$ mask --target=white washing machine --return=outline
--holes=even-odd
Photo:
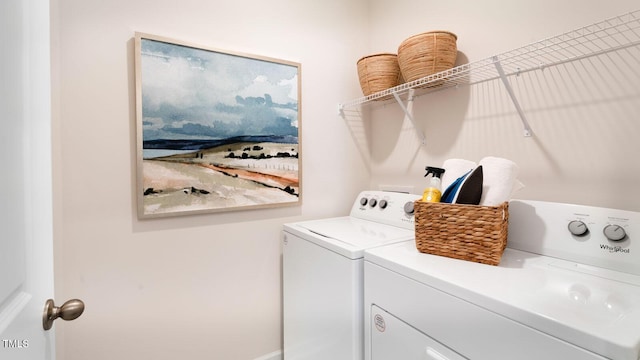
[[[393,243],[411,241],[414,237],[413,202],[420,196],[400,193],[376,191],[365,191],[360,194],[354,203],[349,216],[285,224],[283,235],[283,286],[284,360],[363,360],[363,315],[363,262],[364,250]]]
[[[598,359],[639,360],[640,353],[640,213],[593,207],[531,201],[511,201],[510,208],[508,244],[498,267],[421,253],[416,250],[414,243],[406,242],[365,251],[365,359],[370,360],[447,360],[469,359],[478,360],[593,360]]]

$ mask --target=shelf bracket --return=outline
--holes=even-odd
[[[416,132],[419,136],[423,145],[426,144],[426,138],[424,134],[418,130],[418,127],[417,127],[413,117],[413,105],[415,89],[411,88],[413,89],[409,89],[407,99],[407,104],[405,105],[400,97],[397,92],[393,91],[393,96],[401,108],[404,112],[406,116],[411,122]]]
[[[492,59],[498,73],[512,101],[520,117],[524,127],[524,136],[528,137],[532,136],[532,131],[528,122],[511,86],[507,78],[500,62],[497,56],[493,56]]]

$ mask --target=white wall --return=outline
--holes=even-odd
[[[637,117],[640,112],[640,48],[622,51],[628,62],[620,61],[617,55],[594,58],[526,74],[510,80],[534,132],[533,138],[525,138],[520,120],[500,81],[495,81],[445,91],[417,98],[414,104],[416,126],[426,134],[426,145],[421,145],[414,132],[414,128],[395,104],[370,106],[372,130],[372,187],[382,184],[411,185],[419,194],[426,184],[423,177],[425,165],[439,166],[447,158],[464,158],[477,161],[486,156],[499,156],[511,159],[520,165],[521,180],[527,187],[516,195],[521,198],[586,204],[640,211],[640,162],[633,160],[640,155],[640,122]],[[489,0],[478,2],[458,0],[436,1],[396,0],[371,0],[371,52],[395,52],[402,40],[412,35],[431,30],[448,30],[457,34],[460,62],[476,61],[639,8],[636,0],[597,1],[554,1],[550,0],[520,1]],[[614,58],[617,66],[606,68]]]
[[[519,120],[499,83],[488,83],[418,98],[415,103],[416,121],[427,137],[427,145],[421,145],[411,125],[401,121],[403,116],[394,104],[368,108],[370,117],[336,116],[336,104],[360,96],[355,69],[357,58],[370,53],[395,50],[404,37],[427,30],[446,29],[458,33],[462,61],[477,60],[633,9],[636,0],[595,1],[420,1],[416,0],[232,1],[52,0],[55,261],[57,301],[78,296],[88,304],[85,315],[72,323],[56,323],[58,360],[144,359],[253,359],[281,348],[280,230],[282,222],[344,214],[358,190],[383,184],[409,185],[421,192],[424,165],[440,165],[445,158],[459,157],[477,160],[488,155],[508,157],[521,164],[523,182],[527,185],[520,197],[583,203],[640,210],[639,165],[627,160],[639,153],[638,93],[606,95],[613,84],[602,84],[602,75],[574,76],[570,68],[516,79],[514,85],[533,126],[534,138],[524,138]],[[302,62],[302,128],[304,205],[296,207],[138,221],[135,214],[135,146],[133,36],[136,30],[209,46]],[[575,80],[591,85],[573,87]]]
[[[312,2],[287,0],[263,1],[235,1],[52,0],[55,226],[56,302],[75,297],[85,300],[86,313],[73,323],[56,323],[58,360],[143,359],[252,359],[281,349],[281,260],[280,233],[283,222],[346,214],[357,192],[368,185],[367,155],[357,148],[349,128],[336,114],[339,100],[360,95],[354,66],[359,55],[366,51],[366,1],[325,0]],[[206,46],[302,62],[302,116],[303,206],[139,221],[135,209],[135,105],[133,32],[138,31],[164,36]]]

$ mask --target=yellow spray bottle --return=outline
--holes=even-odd
[[[434,167],[426,167],[427,172],[425,175],[426,178],[430,173],[432,175],[428,187],[424,189],[422,200],[424,202],[440,202],[442,192],[441,191],[441,178],[440,178],[445,171],[445,169]]]

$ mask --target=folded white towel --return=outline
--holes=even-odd
[[[495,206],[510,200],[512,193],[523,186],[521,182],[517,181],[518,171],[518,166],[512,161],[507,159],[495,157],[486,157],[480,160],[479,165],[483,165],[483,191],[480,205],[487,206]]]
[[[477,166],[475,162],[469,160],[461,159],[449,159],[444,161],[442,168],[444,168],[445,172],[442,178],[442,191],[444,192],[448,187],[452,183],[461,176],[472,170]]]

